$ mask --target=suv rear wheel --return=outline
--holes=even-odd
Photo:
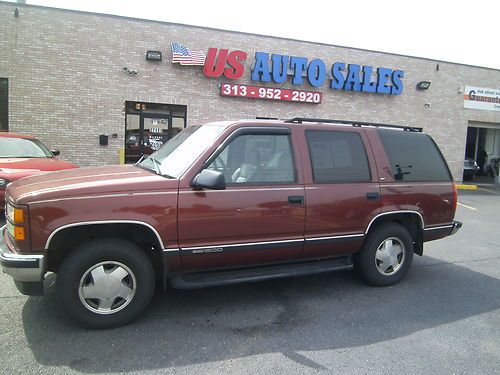
[[[142,313],[149,303],[153,295],[155,286],[155,276],[153,267],[149,259],[141,249],[133,243],[118,239],[101,239],[89,242],[75,249],[64,261],[57,276],[57,287],[59,296],[63,305],[71,317],[79,323],[90,328],[106,328],[122,325],[134,319]]]
[[[361,250],[354,257],[355,266],[364,281],[371,285],[378,286],[387,286],[396,284],[405,276],[411,265],[413,257],[413,242],[407,230],[401,225],[394,223],[380,225],[370,231]]]

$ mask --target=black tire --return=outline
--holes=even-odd
[[[354,265],[363,280],[370,285],[377,286],[389,286],[398,283],[407,273],[411,265],[413,257],[413,242],[407,230],[402,226],[396,223],[387,223],[376,227],[371,230],[367,236],[361,250],[354,257]],[[379,253],[376,252],[380,249]]]
[[[125,324],[136,318],[143,312],[150,302],[154,293],[155,285],[155,275],[153,267],[148,257],[136,244],[120,239],[97,239],[81,245],[69,254],[60,266],[56,283],[58,293],[61,303],[71,318],[81,325],[90,328],[110,328]]]

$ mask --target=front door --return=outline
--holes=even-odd
[[[126,110],[125,149],[125,163],[134,163],[144,154],[148,155],[159,149],[164,143],[179,133],[186,125],[186,106],[146,103],[126,102]]]
[[[172,130],[172,119],[170,115],[159,113],[149,113],[141,113],[140,118],[140,124],[138,141],[139,145],[139,157],[144,154],[149,155],[160,148],[167,140],[171,138]]]
[[[232,134],[218,152],[206,161],[205,168],[217,170],[225,175],[227,186],[225,190],[200,190],[189,187],[189,183],[181,183],[178,208],[178,234],[183,270],[192,270],[208,268],[239,267],[298,259],[301,255],[304,239],[305,212],[304,189],[301,175],[295,167],[299,164],[294,156],[298,155],[292,147],[290,130],[286,128],[273,130],[267,129],[260,131],[254,128],[249,134],[244,128]]]

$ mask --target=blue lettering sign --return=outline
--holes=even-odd
[[[404,71],[400,70],[394,70],[392,74],[392,83],[393,85],[391,89],[391,94],[394,95],[399,95],[402,93],[403,89],[403,84],[401,79],[404,77]]]
[[[292,84],[296,85],[300,85],[303,84],[302,73],[306,71],[307,62],[306,58],[292,56],[290,59],[290,67],[293,69],[294,73],[292,81]]]
[[[343,88],[344,86],[345,78],[342,72],[345,68],[345,64],[343,63],[337,62],[332,65],[332,66],[331,70],[333,78],[331,82],[330,87],[332,89],[339,90]]]
[[[307,71],[308,81],[312,86],[317,87],[323,85],[326,78],[326,67],[323,61],[319,59],[315,59],[310,62]]]
[[[391,86],[387,86],[387,81],[391,75],[392,74],[392,70],[391,69],[383,68],[378,68],[377,71],[378,75],[377,84],[377,93],[382,94],[391,94]]]
[[[276,54],[271,55],[272,63],[272,77],[273,81],[280,84],[285,82],[287,77],[288,68],[289,60],[289,56],[282,55]]]
[[[349,64],[348,67],[348,72],[346,80],[344,86],[344,90],[349,91],[361,91],[361,85],[359,73],[360,73],[360,66],[356,64]]]
[[[376,93],[377,86],[376,83],[371,81],[372,71],[373,73],[373,68],[370,66],[363,66],[363,77],[362,90],[363,92],[372,93]]]
[[[255,52],[255,63],[251,75],[251,79],[255,81],[268,82],[272,81],[278,84],[282,84],[286,82],[290,70],[292,72],[292,85],[300,85],[304,84],[304,77],[307,73],[307,79],[310,85],[314,87],[321,87],[325,82],[327,77],[326,66],[323,60],[319,59],[314,59],[309,62],[307,58],[277,54],[272,54],[270,59],[268,53],[262,52]],[[374,67],[367,65],[363,66],[356,64],[348,64],[346,70],[346,64],[341,62],[335,62],[331,67],[331,75],[330,88],[333,90],[358,91],[369,93],[373,93],[395,95],[400,95],[403,91],[403,86],[404,70],[396,70],[380,67],[376,68],[376,73],[377,77],[375,79]]]
[[[256,52],[255,57],[255,64],[254,68],[252,72],[251,79],[255,81],[269,82],[271,79],[269,69],[269,54],[262,52]]]

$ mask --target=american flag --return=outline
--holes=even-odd
[[[203,66],[205,62],[206,56],[203,52],[199,51],[190,50],[185,46],[181,44],[177,43],[171,43],[171,47],[173,56],[172,59],[172,63],[179,63],[182,65],[199,65]]]

